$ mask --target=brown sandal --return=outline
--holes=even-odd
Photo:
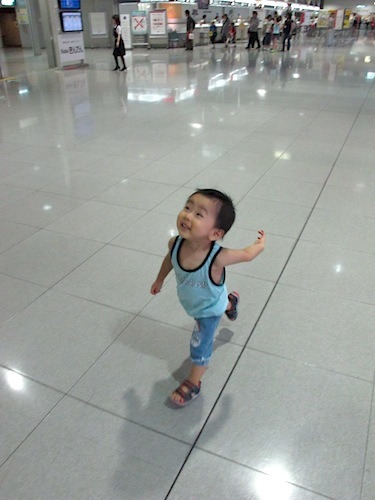
[[[174,392],[178,394],[182,398],[182,402],[176,401],[170,397],[171,401],[178,406],[183,407],[185,406],[198,396],[200,394],[201,386],[201,381],[198,386],[193,384],[186,378],[181,384]],[[183,386],[189,390],[187,392],[183,390]]]

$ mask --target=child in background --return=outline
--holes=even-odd
[[[225,268],[233,264],[250,261],[263,251],[265,244],[265,231],[259,231],[259,237],[252,245],[240,250],[222,248],[218,243],[230,229],[235,219],[235,209],[231,198],[219,191],[212,189],[199,189],[190,196],[177,218],[178,236],[168,242],[169,251],[165,258],[155,281],[150,290],[153,296],[161,291],[164,280],[172,269],[175,271],[178,297],[187,314],[195,319],[195,325],[190,342],[191,368],[189,375],[173,393],[170,398],[177,406],[184,406],[197,397],[201,390],[201,379],[206,370],[212,355],[214,336],[223,313],[231,320],[237,319],[239,296],[237,292],[231,292],[228,296],[225,284]]]
[[[217,35],[217,28],[215,22],[215,20],[212,20],[209,30],[209,34],[212,46],[212,48],[215,48],[215,42]]]
[[[232,22],[230,27],[229,34],[229,43],[236,44],[236,29],[235,24],[236,23]]]

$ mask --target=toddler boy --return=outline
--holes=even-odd
[[[177,218],[177,228],[180,235],[168,241],[169,251],[164,260],[156,279],[150,290],[153,295],[159,293],[166,277],[173,268],[175,272],[178,297],[187,314],[195,318],[195,327],[190,341],[191,368],[189,376],[172,394],[170,398],[177,406],[185,406],[199,395],[201,387],[201,379],[207,368],[212,354],[215,331],[224,312],[230,320],[236,320],[239,295],[232,291],[228,296],[225,284],[225,268],[230,265],[251,260],[264,250],[265,242],[265,231],[259,231],[259,237],[253,244],[243,249],[236,250],[221,247],[218,243],[230,229],[235,219],[235,209],[231,198],[222,192],[212,189],[199,189],[190,196]]]

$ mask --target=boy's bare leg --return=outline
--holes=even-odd
[[[189,376],[187,377],[190,382],[195,385],[198,386],[200,381],[204,374],[207,369],[207,366],[200,366],[193,364],[192,365]],[[174,392],[173,391],[171,398],[173,400],[177,401],[181,401],[181,397],[178,393]],[[188,388],[182,385],[182,389],[184,392],[188,392]]]
[[[192,365],[191,370],[188,379],[191,382],[195,385],[199,385],[199,383],[205,372],[207,368],[207,366],[200,366],[193,364]]]

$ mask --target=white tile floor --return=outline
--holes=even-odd
[[[0,497],[6,499],[216,499],[285,500],[300,499],[375,500],[375,415],[374,388],[375,362],[375,79],[375,41],[362,39],[347,47],[295,46],[290,54],[246,52],[241,45],[233,50],[198,48],[188,54],[181,50],[136,51],[128,56],[128,74],[113,73],[110,50],[87,51],[88,69],[62,72],[47,70],[45,56],[36,59],[27,51],[3,51],[1,59],[6,75],[15,77],[0,82],[0,437]],[[228,286],[239,291],[243,300],[238,322],[221,321],[212,364],[204,379],[202,396],[184,410],[174,410],[165,399],[187,373],[190,321],[177,302],[173,275],[160,295],[153,298],[148,291],[166,251],[167,240],[176,233],[174,217],[193,188],[210,186],[229,192],[237,204],[238,220],[226,239],[226,245],[244,245],[254,240],[259,227],[268,233],[268,249],[253,263],[230,268]]]

